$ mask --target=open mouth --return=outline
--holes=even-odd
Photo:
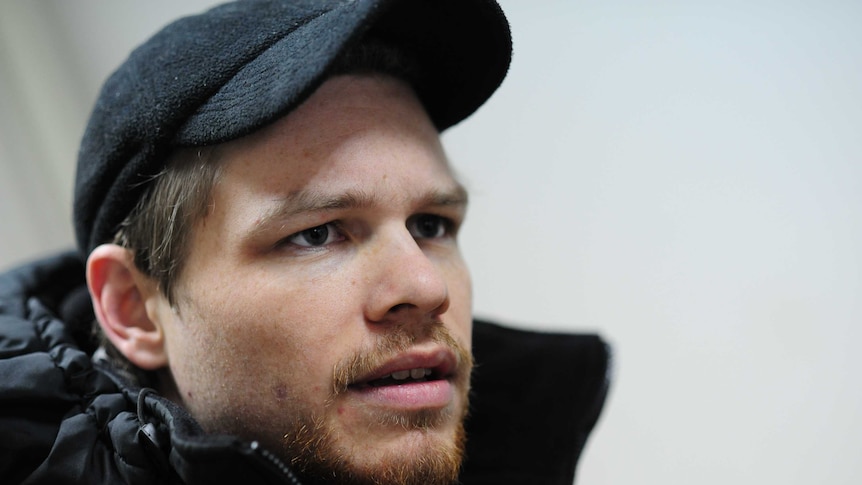
[[[445,348],[439,347],[425,352],[417,351],[406,353],[396,357],[372,371],[349,383],[348,388],[360,389],[398,386],[444,380],[448,380],[456,372],[457,360],[454,353]]]
[[[416,368],[412,369],[396,371],[378,378],[357,385],[360,387],[377,387],[390,386],[426,382],[433,380],[439,380],[440,378],[432,368]]]
[[[428,349],[419,349],[401,354],[360,377],[347,385],[347,390],[351,391],[352,398],[358,399],[375,408],[396,409],[408,411],[417,410],[442,409],[452,405],[455,399],[456,378],[459,367],[456,354],[447,348],[439,346]]]

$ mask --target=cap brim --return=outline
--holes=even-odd
[[[189,117],[177,132],[174,141],[177,145],[204,145],[223,142],[248,134],[289,112],[313,93],[338,55],[364,35],[371,35],[405,49],[417,58],[423,73],[413,86],[435,125],[441,131],[459,122],[471,114],[489,98],[505,77],[511,57],[511,43],[508,23],[495,2],[454,0],[383,2],[360,1],[346,3],[306,22],[264,51],[240,70]]]

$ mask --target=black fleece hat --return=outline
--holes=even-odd
[[[442,131],[469,116],[491,96],[506,75],[511,57],[511,41],[508,23],[494,0],[245,0],[216,7],[200,15],[183,18],[167,26],[134,51],[107,80],[97,100],[80,147],[75,190],[74,219],[78,247],[85,255],[98,245],[110,240],[174,148],[215,144],[241,137],[288,113],[306,99],[325,79],[329,67],[341,52],[367,34],[410,51],[418,60],[422,74],[412,85],[438,130]]]

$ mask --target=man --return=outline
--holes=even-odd
[[[76,186],[75,226],[85,265],[74,254],[43,261],[4,276],[0,401],[4,483],[394,483],[572,483],[577,457],[599,413],[607,388],[607,349],[597,337],[534,334],[472,321],[469,273],[456,245],[468,195],[454,176],[439,139],[439,132],[467,117],[491,95],[506,74],[511,46],[507,24],[497,5],[485,0],[367,1],[263,1],[228,4],[168,26],[133,53],[105,84],[82,142]],[[100,339],[94,343],[85,330],[95,316]]]

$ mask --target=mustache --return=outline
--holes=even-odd
[[[382,335],[372,348],[361,350],[337,363],[333,369],[333,377],[332,398],[347,391],[349,385],[380,367],[386,362],[417,344],[427,342],[432,342],[440,344],[453,351],[457,359],[455,371],[456,380],[467,380],[473,365],[472,353],[453,337],[450,331],[440,321],[422,326],[420,332],[416,332],[416,326],[406,324],[398,326]]]

